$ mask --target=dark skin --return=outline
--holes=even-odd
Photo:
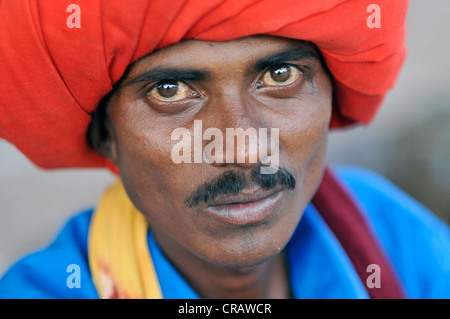
[[[332,90],[330,79],[314,46],[304,42],[266,36],[256,36],[221,43],[194,40],[184,41],[157,51],[134,63],[109,101],[110,120],[106,124],[111,135],[101,152],[117,165],[126,190],[132,202],[148,221],[151,231],[164,253],[200,296],[206,298],[288,298],[290,289],[286,262],[283,250],[299,223],[302,213],[317,189],[324,170],[329,121],[331,116]],[[270,214],[261,221],[243,225],[228,223],[207,212],[207,204],[201,203],[193,208],[186,205],[186,199],[204,183],[210,181],[229,170],[249,175],[256,163],[174,163],[171,159],[171,149],[178,142],[170,140],[173,129],[183,127],[193,132],[194,120],[203,120],[203,130],[209,127],[218,128],[224,132],[226,128],[279,128],[280,166],[290,171],[295,178],[295,189],[281,189],[280,195],[270,210]],[[250,194],[260,189],[255,185],[249,185],[243,192]],[[209,142],[204,140],[203,147]]]

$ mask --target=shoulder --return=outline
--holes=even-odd
[[[50,245],[21,259],[12,266],[4,275],[0,280],[0,298],[95,298],[97,295],[91,280],[87,255],[87,246],[89,225],[92,214],[92,210],[90,209],[71,218],[64,226],[61,231]],[[73,285],[79,278],[79,289]]]
[[[367,220],[379,239],[394,265],[407,291],[408,296],[412,298],[446,298],[450,297],[450,252],[450,232],[448,226],[425,207],[385,178],[374,172],[360,167],[348,167],[338,166],[333,169],[338,177],[354,196],[365,214]]]

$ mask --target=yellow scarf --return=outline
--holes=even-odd
[[[105,299],[121,298],[146,299],[157,299],[162,298],[160,288],[147,243],[147,236],[148,224],[144,217],[134,206],[130,200],[120,179],[104,193],[94,214],[90,225],[88,254],[91,272],[99,297]]]

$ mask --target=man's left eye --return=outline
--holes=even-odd
[[[303,74],[299,69],[293,66],[287,65],[273,67],[266,71],[263,76],[262,81],[263,86],[286,86],[295,82],[301,78]]]
[[[182,82],[173,80],[165,80],[157,83],[148,93],[151,97],[157,100],[164,102],[173,102],[182,100],[190,96],[192,90],[188,86]]]

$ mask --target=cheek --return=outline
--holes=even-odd
[[[314,194],[320,182],[326,159],[326,152],[332,105],[331,83],[326,75],[318,76],[316,81],[317,89],[314,94],[306,94],[301,96],[296,100],[290,101],[289,109],[291,110],[290,120],[283,125],[283,130],[280,129],[280,163],[292,168],[298,184],[296,188],[296,198],[300,199],[301,205],[306,205]]]
[[[282,149],[281,152],[285,149],[285,153],[289,156],[284,160],[294,167],[305,167],[308,163],[312,161],[325,151],[329,129],[329,123],[331,106],[325,104],[323,105],[315,105],[317,108],[311,112],[303,112],[297,117],[301,119],[295,125],[291,126],[286,125],[283,131],[284,134],[280,136],[280,145]]]
[[[175,209],[180,203],[179,197],[172,195],[182,193],[183,181],[187,180],[186,171],[171,161],[171,152],[173,144],[171,140],[171,130],[158,121],[152,120],[155,116],[149,116],[149,110],[144,106],[137,103],[126,108],[121,108],[120,115],[113,119],[116,130],[117,162],[122,180],[130,198],[139,210],[148,214],[154,211],[168,210]],[[154,218],[158,218],[159,214],[155,214]]]
[[[316,88],[314,93],[304,94],[290,100],[287,108],[289,112],[286,117],[288,120],[280,124],[280,140],[281,156],[286,155],[286,158],[280,159],[280,162],[284,162],[293,167],[297,167],[306,168],[309,162],[319,161],[325,151],[331,115],[332,96],[331,91],[331,84],[328,78],[323,74],[316,78]]]

